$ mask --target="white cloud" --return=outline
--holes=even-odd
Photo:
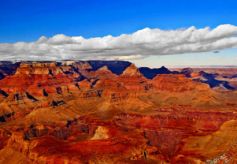
[[[61,34],[56,35],[50,38],[43,36],[34,42],[19,42],[11,44],[5,43],[0,44],[0,52],[1,60],[50,60],[73,59],[85,60],[90,59],[127,59],[125,60],[141,58],[154,55],[163,55],[178,54],[198,52],[206,52],[216,50],[237,47],[237,26],[225,24],[212,29],[208,27],[199,29],[192,27],[186,29],[166,30],[146,28],[135,32],[131,34],[125,34],[115,37],[110,35],[103,37],[99,37],[86,39],[80,36],[74,36],[72,37]]]

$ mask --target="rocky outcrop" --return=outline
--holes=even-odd
[[[135,77],[139,76],[137,77],[141,76],[142,76],[142,75],[137,67],[133,64],[132,64],[126,68],[123,72],[121,76],[125,76],[123,77],[129,76],[127,77],[132,76],[137,76]]]
[[[109,133],[108,135],[109,131],[106,127],[100,126],[98,126],[93,137],[92,136],[91,140],[95,140],[108,139],[109,137]]]

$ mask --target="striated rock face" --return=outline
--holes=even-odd
[[[61,71],[63,70],[61,70],[57,67],[56,66],[56,62],[44,63],[36,63],[38,62],[29,63],[25,62],[27,63],[21,63],[17,70],[15,74],[18,75],[55,75],[63,72]]]
[[[192,80],[187,78],[182,74],[178,74],[174,75],[158,75],[152,80],[155,87],[160,90],[166,90],[172,92],[172,91],[177,92],[190,91],[195,90],[199,91],[200,90],[207,90],[209,89],[208,85],[196,82]]]
[[[155,69],[145,68],[138,68],[129,62],[117,61],[72,61],[52,62],[21,62],[17,63],[5,62],[0,63],[0,163],[211,163],[215,161],[227,163],[236,163],[236,144],[237,136],[236,129],[237,113],[236,90],[227,86],[235,83],[234,79],[237,69],[210,71],[209,69],[201,70],[186,68],[171,71],[164,67]]]
[[[211,88],[221,90],[236,90],[236,80],[233,79],[233,77],[235,77],[237,69],[235,68],[184,68],[180,70],[180,73],[193,80],[196,81],[203,83],[208,84]]]

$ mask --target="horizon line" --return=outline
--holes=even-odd
[[[141,66],[138,65],[134,62],[127,60],[99,60],[101,59],[95,60],[75,60],[65,59],[63,60],[0,60],[0,62],[10,62],[14,63],[19,62],[58,62],[73,61],[77,62],[82,61],[86,62],[91,61],[96,61],[117,62],[115,61],[128,62],[133,63],[139,67],[140,68],[144,67],[153,68],[158,68],[164,66],[168,68],[174,68],[172,69],[179,68],[185,68],[189,67],[194,68],[234,68],[236,67],[237,69],[237,65],[225,65],[221,64],[207,65],[165,65],[165,64],[157,66],[158,67]]]

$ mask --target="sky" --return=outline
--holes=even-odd
[[[122,0],[118,1],[110,0],[18,0],[0,0],[0,60],[44,60],[81,59],[83,60],[110,59],[130,60],[140,66],[146,66],[155,67],[163,65],[175,66],[184,65],[236,65],[237,61],[237,0],[129,0]]]

